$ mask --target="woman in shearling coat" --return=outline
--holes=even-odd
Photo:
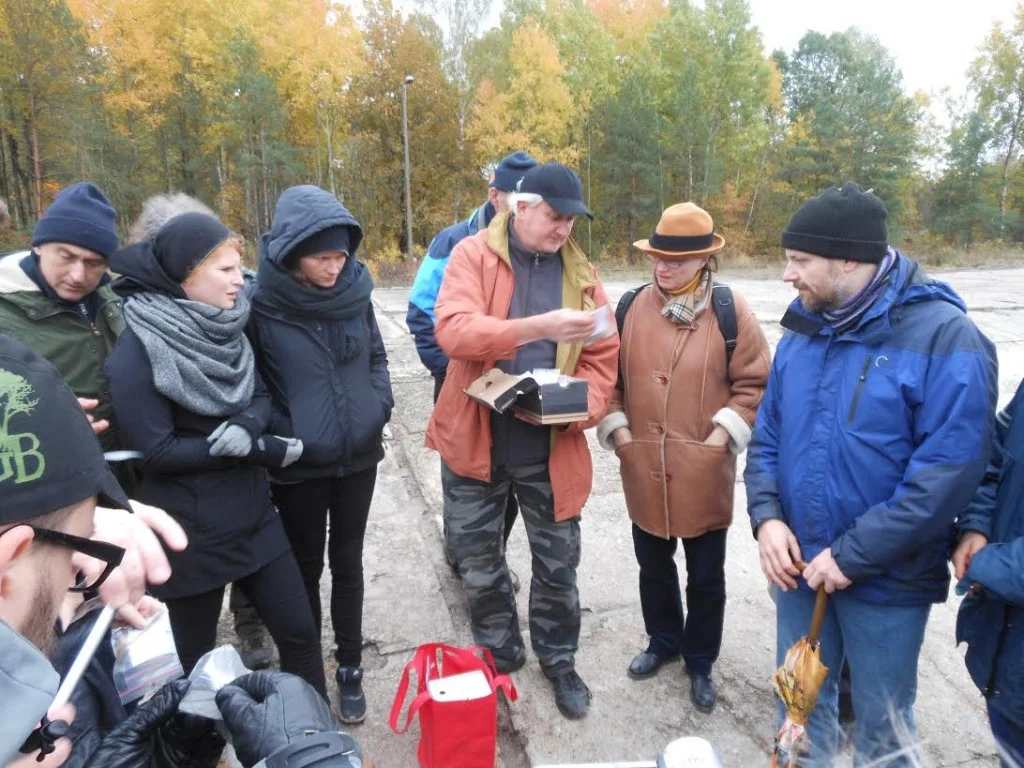
[[[710,674],[720,649],[724,622],[726,533],[732,520],[736,457],[746,446],[767,381],[771,357],[766,339],[744,299],[732,291],[731,311],[735,313],[736,343],[730,354],[712,300],[716,288],[712,258],[724,245],[724,238],[714,233],[711,215],[690,202],[668,207],[651,238],[634,244],[651,257],[655,281],[635,292],[621,327],[620,379],[598,434],[603,445],[617,453],[640,573],[640,599],[650,646],[631,662],[628,672],[635,680],[651,677],[667,662],[682,656],[691,682],[690,699],[700,711],[711,712],[718,696]],[[674,554],[681,539],[687,571],[685,618]]]

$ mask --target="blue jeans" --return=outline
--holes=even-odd
[[[1000,756],[1003,768],[1019,768],[1024,765],[1024,727],[1015,723],[1004,716],[989,703],[988,712],[993,735],[1000,749]]]
[[[931,606],[891,606],[865,602],[838,591],[830,596],[820,638],[821,660],[829,671],[808,726],[812,750],[800,765],[815,768],[833,765],[839,748],[838,699],[840,673],[845,658],[850,666],[852,702],[855,713],[855,767],[893,756],[882,764],[887,768],[911,768],[917,756],[917,732],[913,712],[917,686],[918,659]],[[780,666],[787,650],[809,631],[816,594],[805,588],[777,593],[777,662]],[[780,723],[786,712],[780,702]]]

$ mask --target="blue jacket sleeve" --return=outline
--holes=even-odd
[[[959,534],[969,531],[976,531],[991,539],[992,533],[992,520],[995,509],[996,499],[1002,474],[1003,460],[1006,439],[1024,389],[1022,385],[1006,408],[996,417],[994,426],[991,457],[981,484],[967,508],[957,521],[957,530]]]
[[[977,582],[1004,601],[1024,608],[1024,537],[1019,537],[1008,542],[989,544],[975,554],[965,576],[968,582]]]
[[[914,420],[914,449],[901,482],[889,499],[868,509],[852,526],[832,543],[832,554],[845,576],[855,582],[883,573],[889,565],[907,557],[925,541],[935,540],[945,535],[976,492],[991,454],[993,418],[998,391],[996,354],[993,345],[964,317],[962,322],[947,324],[937,335]]]
[[[432,242],[418,270],[410,296],[407,315],[407,325],[414,338],[419,356],[424,366],[434,375],[442,374],[447,370],[448,358],[438,344],[434,332],[435,315],[434,310],[446,266],[449,260],[451,249],[446,231],[442,231]]]
[[[780,377],[778,371],[779,352],[772,365],[763,401],[758,411],[750,444],[744,476],[747,496],[747,509],[755,538],[760,524],[771,519],[785,519],[781,505],[778,487],[778,422]],[[785,344],[780,342],[780,352]]]

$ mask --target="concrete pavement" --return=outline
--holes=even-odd
[[[742,481],[736,491],[736,520],[730,532],[727,577],[729,598],[723,651],[715,672],[721,695],[713,715],[698,714],[688,701],[688,682],[679,667],[666,669],[655,679],[637,683],[625,676],[626,665],[646,644],[637,594],[637,569],[614,456],[600,449],[590,434],[596,471],[593,493],[583,515],[583,556],[579,576],[584,622],[577,668],[595,696],[587,719],[568,722],[556,710],[550,688],[531,653],[528,665],[514,676],[521,698],[500,714],[500,765],[506,768],[546,764],[652,759],[663,745],[683,735],[704,736],[716,747],[726,767],[767,764],[774,734],[774,697],[768,680],[774,668],[774,613],[747,523]],[[471,645],[465,606],[457,579],[443,560],[439,525],[441,500],[438,457],[422,446],[431,406],[432,380],[420,364],[404,322],[408,290],[386,289],[375,291],[378,318],[388,349],[396,402],[386,460],[381,466],[366,544],[365,660],[369,718],[351,731],[382,768],[415,767],[416,726],[403,738],[390,733],[386,721],[401,672],[419,643],[438,641]],[[933,609],[921,662],[917,713],[928,766],[997,765],[981,698],[965,672],[961,652],[952,644],[957,599]],[[967,301],[974,319],[999,347],[1001,403],[1007,400],[1024,374],[1024,270],[943,273]],[[777,280],[725,279],[750,301],[773,346],[782,333],[777,323],[794,293]],[[525,531],[518,523],[509,544],[509,561],[524,583],[519,598],[520,622],[526,631],[530,565]],[[607,284],[613,302],[635,282]],[[325,650],[330,651],[330,626],[325,627]]]

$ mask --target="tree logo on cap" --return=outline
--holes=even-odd
[[[45,458],[39,450],[40,444],[39,438],[35,434],[27,432],[18,434],[11,434],[11,421],[15,416],[31,414],[38,403],[38,399],[31,399],[34,391],[30,383],[21,376],[0,368],[0,484],[13,477],[15,484],[33,481],[41,477],[45,469]]]

